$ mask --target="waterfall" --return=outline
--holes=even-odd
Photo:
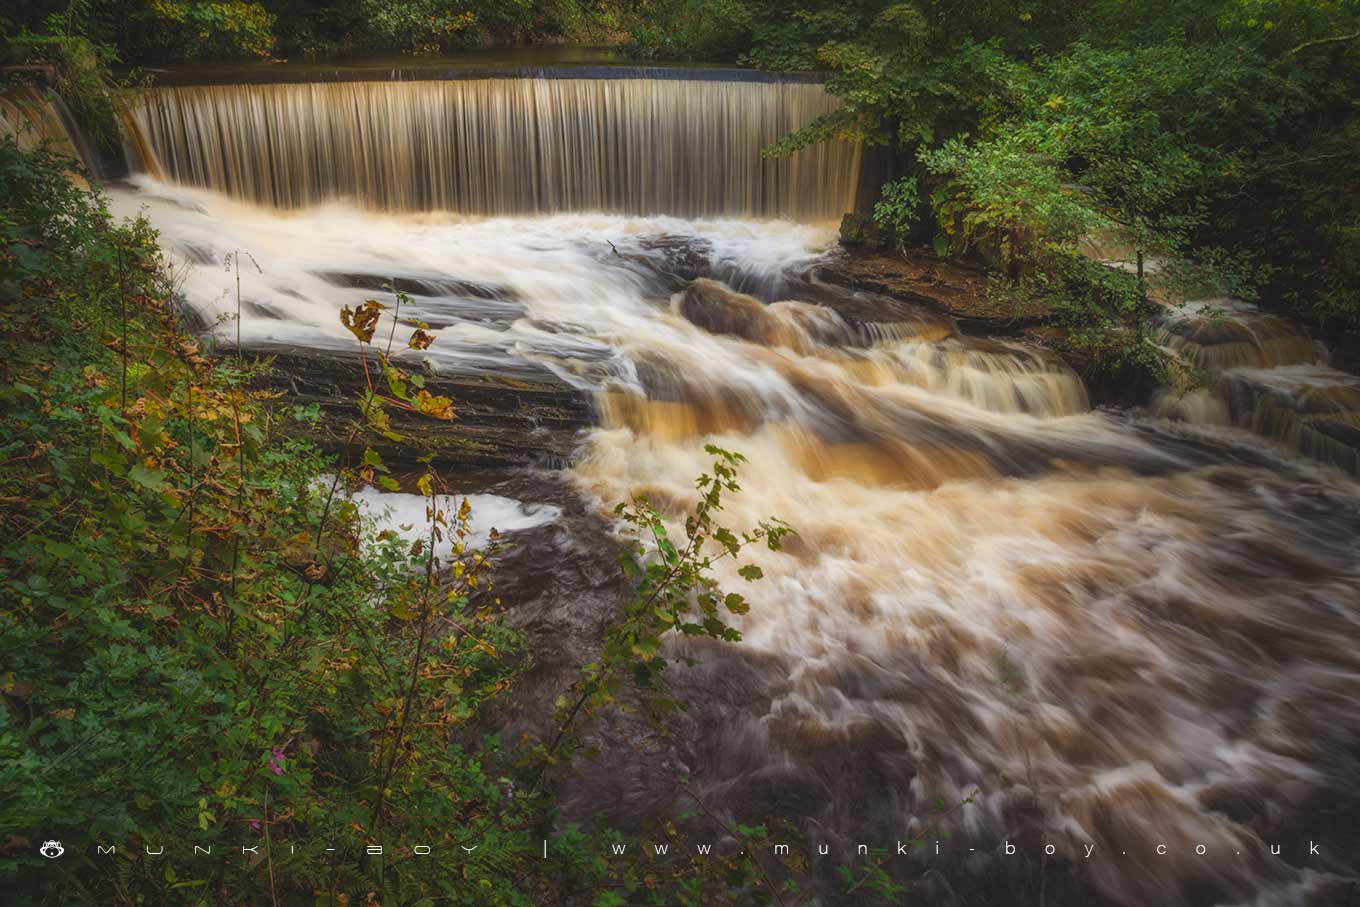
[[[133,114],[157,166],[170,180],[220,191],[257,204],[294,209],[348,196],[365,207],[393,211],[440,210],[479,215],[590,211],[694,217],[738,216],[816,221],[835,219],[852,207],[860,163],[859,145],[834,141],[779,160],[763,157],[760,151],[786,134],[837,108],[838,102],[817,83],[635,78],[485,78],[442,81],[168,87],[145,93]]]
[[[1155,395],[1150,408],[1154,415],[1206,426],[1235,426],[1258,434],[1285,449],[1299,452],[1360,476],[1360,378],[1327,365],[1328,352],[1298,326],[1237,300],[1211,300],[1187,304],[1163,318],[1156,337],[1164,350],[1181,365],[1197,371],[1201,387],[1162,389]]]
[[[111,211],[152,220],[198,320],[258,351],[353,358],[354,339],[339,322],[339,308],[402,291],[395,360],[433,382],[563,387],[593,399],[596,424],[571,436],[572,459],[557,477],[595,511],[645,496],[680,540],[713,444],[745,454],[740,493],[723,496],[723,524],[745,532],[772,515],[796,528],[782,550],[749,550],[765,580],[749,584],[732,558],[712,561],[720,586],[747,596],[737,646],[668,638],[668,685],[689,708],[666,744],[601,725],[609,760],[584,761],[560,795],[565,816],[594,816],[606,807],[635,825],[693,810],[691,795],[731,824],[757,819],[842,845],[949,836],[942,856],[923,848],[881,864],[930,903],[1013,903],[1049,865],[1056,904],[1298,904],[1297,891],[1343,877],[1276,859],[1267,847],[1282,840],[1293,859],[1328,810],[1329,829],[1356,826],[1354,727],[1360,726],[1356,487],[1338,473],[1262,453],[1260,439],[1232,427],[1258,411],[1257,429],[1335,463],[1360,430],[1360,386],[1334,391],[1311,339],[1264,314],[1222,304],[1166,320],[1161,345],[1220,384],[1165,403],[1212,425],[1192,428],[1092,406],[1080,377],[1048,351],[1012,338],[969,337],[939,312],[810,279],[838,255],[831,223],[852,199],[859,149],[844,143],[775,162],[759,157],[761,146],[834,107],[821,85],[700,80],[504,78],[169,88],[146,95],[134,115],[160,168],[110,190]],[[575,680],[557,639],[604,618],[593,595],[570,601],[551,578],[530,620]],[[239,289],[221,262],[238,249],[252,254]],[[467,426],[488,415],[470,392],[456,400]],[[405,348],[416,322],[436,338],[426,350]],[[1028,858],[1000,849],[1018,840]]]

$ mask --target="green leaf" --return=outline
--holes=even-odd
[[[122,476],[126,469],[126,456],[115,448],[107,447],[92,451],[91,462],[104,467],[116,475]]]
[[[131,481],[152,490],[159,490],[163,488],[166,473],[162,470],[150,469],[139,463],[135,465],[128,471],[127,478]]]
[[[741,546],[734,534],[728,529],[719,527],[713,534],[713,538],[721,544],[729,553],[736,554]]]
[[[388,472],[389,470],[379,453],[370,448],[366,448],[363,454],[362,459],[363,464],[382,472]]]

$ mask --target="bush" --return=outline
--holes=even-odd
[[[116,841],[128,849],[161,841],[239,839],[247,827],[263,838],[307,841],[285,868],[294,889],[354,888],[357,866],[321,879],[314,850],[389,826],[437,842],[453,828],[486,825],[492,861],[527,845],[491,826],[520,827],[540,804],[513,796],[452,742],[449,732],[523,667],[517,640],[471,598],[486,567],[481,555],[456,549],[466,511],[443,517],[441,562],[462,577],[447,588],[430,583],[431,549],[414,550],[388,535],[374,538],[342,495],[332,506],[319,476],[335,467],[314,448],[289,438],[288,421],[315,414],[276,410],[253,384],[261,365],[206,359],[177,325],[153,231],[142,221],[114,224],[97,195],[73,188],[61,160],[45,152],[25,156],[11,142],[0,147],[0,299],[7,322],[0,387],[5,403],[0,492],[5,502],[0,559],[6,602],[0,614],[0,650],[6,651],[0,715],[0,840],[7,840],[0,875],[23,904],[61,893],[66,903],[103,902],[107,892],[185,888],[206,902],[258,902],[269,883],[260,870],[174,879],[153,860],[90,861],[64,882],[23,873],[34,828],[71,842]],[[429,636],[436,615],[456,616],[465,632]],[[473,874],[496,871],[473,860]],[[392,869],[389,885],[408,871]]]

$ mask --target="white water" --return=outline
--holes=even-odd
[[[493,494],[446,495],[439,498],[439,505],[446,513],[455,513],[463,500],[467,501],[471,510],[467,536],[460,541],[468,549],[482,549],[490,542],[493,529],[499,535],[539,527],[555,521],[560,515],[560,508],[542,503],[528,503]],[[417,494],[385,491],[369,486],[350,493],[350,499],[379,531],[390,531],[406,541],[414,542],[429,539],[429,499]]]
[[[209,318],[234,311],[232,276],[219,263],[237,247],[257,258],[262,272],[243,274],[246,344],[351,348],[336,315],[374,292],[340,288],[314,275],[323,270],[462,281],[501,288],[501,309],[468,295],[418,299],[416,316],[442,324],[423,358],[434,371],[543,369],[596,394],[605,423],[588,436],[571,478],[603,508],[641,492],[679,521],[695,499],[693,479],[709,465],[701,445],[714,441],[751,459],[724,518],[740,529],[773,514],[799,530],[784,553],[757,552],[768,579],[749,586],[723,568],[722,579],[753,599],[739,647],[684,646],[706,666],[687,681],[706,730],[689,749],[697,789],[734,816],[768,802],[793,803],[822,835],[890,841],[920,828],[931,803],[983,792],[965,812],[959,840],[991,852],[1005,839],[1054,840],[1067,855],[1089,842],[1105,857],[1081,869],[1088,898],[1122,904],[1291,903],[1302,888],[1325,889],[1349,863],[1338,856],[1301,871],[1265,849],[1276,840],[1298,850],[1326,808],[1357,817],[1355,743],[1360,721],[1360,551],[1356,489],[1337,476],[1206,443],[1187,446],[1154,427],[1090,411],[1078,379],[1037,352],[954,337],[831,343],[854,332],[830,316],[778,305],[758,316],[761,342],[708,332],[685,318],[636,261],[658,256],[650,241],[675,236],[701,247],[711,264],[768,288],[817,259],[833,241],[832,229],[779,222],[702,221],[579,214],[527,219],[377,216],[340,205],[284,215],[144,179],[140,191],[115,192],[115,211],[144,206],[167,240],[210,261],[186,274],[185,294]]]
[[[1203,426],[1234,426],[1253,433],[1286,450],[1299,452],[1360,476],[1360,377],[1327,366],[1328,351],[1294,324],[1236,300],[1214,300],[1187,304],[1165,316],[1159,337],[1165,352],[1182,364],[1198,371],[1202,385],[1185,390],[1163,389],[1153,399],[1150,411],[1159,416]]]

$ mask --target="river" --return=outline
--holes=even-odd
[[[146,212],[177,261],[186,297],[206,325],[235,313],[234,280],[221,263],[238,248],[258,265],[243,272],[241,336],[246,347],[352,350],[337,311],[375,294],[353,275],[403,279],[416,290],[404,315],[430,324],[436,343],[404,359],[433,373],[544,376],[590,396],[595,414],[563,476],[574,493],[600,512],[641,493],[681,526],[713,442],[749,458],[724,519],[740,529],[774,515],[796,528],[784,550],[755,553],[766,579],[749,585],[721,564],[718,577],[750,598],[739,645],[673,642],[672,653],[696,660],[675,675],[689,708],[685,739],[668,745],[694,792],[728,821],[788,820],[795,848],[881,846],[929,831],[935,806],[977,798],[951,815],[942,852],[901,857],[892,872],[924,883],[932,903],[1009,903],[1006,893],[1046,890],[1047,904],[1341,904],[1360,848],[1360,648],[1360,497],[1352,479],[1223,426],[1176,424],[1146,412],[1093,408],[1080,378],[1042,348],[963,335],[930,311],[881,323],[851,320],[826,306],[806,271],[835,253],[835,219],[853,204],[861,152],[850,144],[809,151],[789,162],[762,161],[758,149],[835,105],[817,83],[550,77],[175,88],[155,96],[136,114],[153,160],[111,195],[117,213]],[[685,807],[669,780],[588,778],[576,799],[645,798],[656,815]],[[722,284],[678,281],[677,259]]]

